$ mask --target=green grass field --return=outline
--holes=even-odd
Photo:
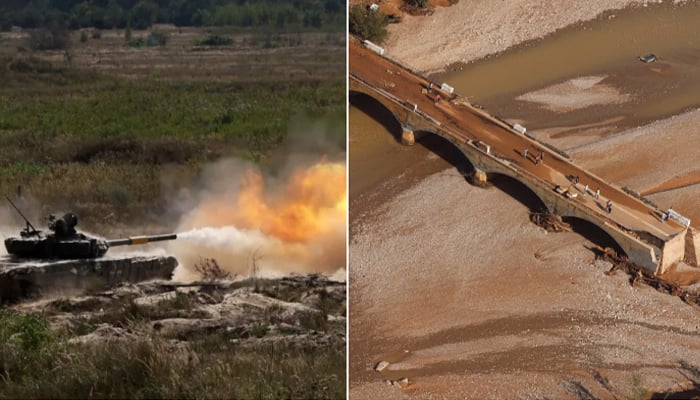
[[[150,76],[131,79],[61,62],[49,62],[51,53],[19,54],[0,58],[0,79],[5,83],[0,90],[0,194],[14,196],[18,188],[41,206],[41,212],[49,213],[57,208],[73,210],[81,216],[81,227],[96,227],[109,214],[112,223],[125,225],[157,216],[167,203],[168,183],[164,184],[163,171],[167,169],[170,182],[191,182],[207,163],[222,157],[233,156],[264,164],[267,155],[282,143],[290,130],[290,120],[301,118],[321,124],[330,138],[342,149],[345,144],[345,81],[343,76],[289,81],[266,81],[265,67],[261,67],[260,81],[241,80],[220,81],[199,78],[190,80],[169,76],[167,67]],[[268,50],[259,49],[259,62],[275,60]],[[142,56],[147,64],[150,57],[164,58],[162,53],[145,52]],[[177,56],[172,55],[172,71],[178,70]]]

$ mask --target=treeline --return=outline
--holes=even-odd
[[[345,0],[5,0],[0,3],[0,29],[6,31],[15,26],[31,29],[59,25],[72,29],[92,27],[100,29],[122,28],[145,29],[156,23],[171,23],[177,26],[231,26],[245,28],[270,28],[284,30],[316,30],[341,31],[345,29]]]

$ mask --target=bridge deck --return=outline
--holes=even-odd
[[[350,78],[361,81],[394,97],[394,102],[404,102],[406,109],[412,111],[414,103],[422,113],[439,122],[441,128],[459,142],[465,143],[470,140],[478,140],[491,146],[491,153],[512,160],[511,166],[536,176],[551,184],[569,188],[578,193],[577,197],[569,200],[578,202],[598,214],[631,231],[644,231],[664,241],[683,231],[685,227],[673,220],[661,221],[660,212],[558,155],[539,143],[513,130],[489,115],[467,104],[449,101],[451,96],[438,90],[432,94],[423,93],[430,81],[425,78],[367,49],[352,39],[349,46]],[[608,215],[604,206],[609,198],[613,203],[612,213]],[[534,158],[544,151],[544,161],[535,165]],[[579,185],[574,185],[566,176],[579,176]],[[434,103],[434,93],[440,93],[443,98],[438,104]],[[591,192],[584,196],[583,189],[587,183]],[[526,147],[530,151],[527,159],[521,155]],[[595,199],[594,195],[597,188],[601,191],[600,199]]]

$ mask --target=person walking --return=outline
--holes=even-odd
[[[440,102],[441,98],[440,94],[437,94],[435,98],[435,104],[438,104]]]
[[[430,81],[428,89],[428,93],[432,93],[433,85],[434,85],[432,81],[431,83]]]
[[[575,185],[577,185],[579,182],[579,176],[576,176],[574,180]]]
[[[606,206],[608,214],[611,214],[612,208],[612,204],[611,200],[608,200]]]
[[[595,198],[598,199],[599,199],[600,195],[600,190],[598,187],[596,190]]]
[[[544,153],[542,150],[540,153],[540,161],[542,162],[544,158]]]
[[[528,155],[528,151],[527,147],[526,147],[523,152],[523,157],[527,159]]]
[[[588,194],[589,188],[588,184],[586,184],[584,188],[583,193],[584,196]]]

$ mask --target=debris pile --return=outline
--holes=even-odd
[[[677,296],[682,300],[689,304],[700,305],[700,294],[689,291],[674,283],[663,279],[655,275],[651,272],[633,263],[625,256],[618,255],[616,251],[608,247],[604,248],[598,246],[596,258],[609,262],[613,265],[610,270],[605,273],[608,275],[613,275],[619,270],[625,271],[630,277],[630,284],[634,286],[638,282],[646,284],[661,292]]]
[[[563,221],[560,216],[555,214],[548,211],[541,212],[530,212],[530,220],[535,224],[543,228],[549,232],[569,232],[572,230],[570,225]]]

